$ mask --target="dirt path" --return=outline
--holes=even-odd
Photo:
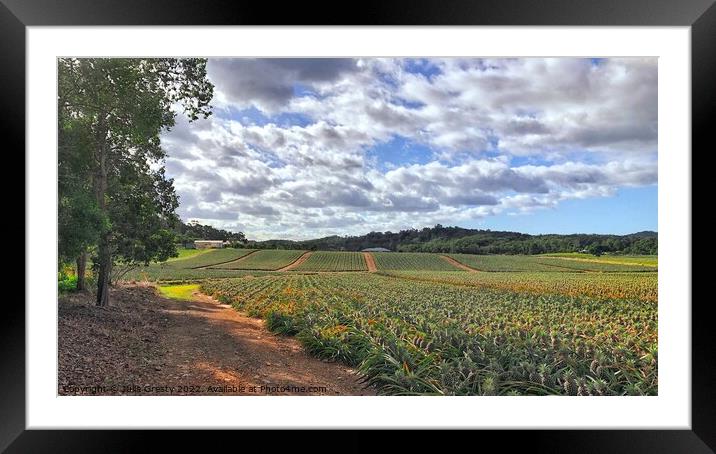
[[[248,317],[204,295],[195,294],[192,301],[168,299],[157,295],[153,287],[136,285],[117,289],[113,292],[113,308],[99,309],[86,302],[59,302],[60,349],[59,394],[93,394],[85,388],[100,385],[109,388],[97,394],[165,395],[170,394],[213,395],[369,395],[374,393],[359,382],[355,371],[339,363],[326,363],[306,354],[294,338],[274,335],[265,328],[262,320]],[[136,387],[127,390],[128,384]]]
[[[368,252],[363,252],[364,258],[369,272],[377,272],[377,268],[372,254]]]
[[[475,269],[463,264],[452,258],[448,256],[442,255],[441,254],[441,258],[445,260],[452,265],[469,272],[479,272],[479,270]]]
[[[307,251],[296,260],[290,264],[284,267],[277,270],[275,271],[282,271],[280,272],[292,270],[296,268],[306,261],[311,255],[312,253],[311,251]]]

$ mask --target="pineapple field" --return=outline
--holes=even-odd
[[[223,263],[210,266],[210,268],[215,269],[242,270],[266,270],[270,271],[277,270],[292,263],[300,257],[306,251],[296,250],[260,250],[251,254],[228,263]]]
[[[307,260],[294,269],[297,271],[367,271],[367,266],[363,254],[359,252],[343,252],[321,251],[312,253]]]
[[[324,275],[278,275],[205,281],[201,286],[202,291],[253,316],[264,318],[269,329],[277,333],[297,336],[307,351],[323,359],[341,361],[358,369],[367,382],[386,395],[563,395],[586,396],[657,394],[657,305],[649,293],[636,290],[639,286],[655,286],[655,279],[639,283],[630,290],[614,294],[594,290],[590,296],[576,296],[573,282],[549,293],[525,292],[503,287],[423,280],[410,275],[380,275],[359,273]],[[607,288],[611,282],[601,281],[592,285],[594,289]],[[478,276],[473,273],[445,273]]]
[[[223,263],[231,262],[254,252],[254,250],[248,249],[226,249],[205,250],[183,258],[179,258],[175,260],[170,260],[160,265],[165,268],[182,269],[197,269]]]
[[[573,257],[566,256],[530,256],[496,255],[449,254],[455,260],[476,270],[489,272],[510,271],[520,271],[573,272],[577,271],[592,272],[652,272],[656,270],[656,264],[646,261],[628,260]]]
[[[374,257],[376,265],[378,270],[418,270],[441,271],[461,271],[460,269],[451,264],[439,255],[431,253],[406,253],[384,252],[372,253]]]
[[[657,303],[658,294],[657,273],[591,273],[569,272],[544,273],[536,272],[515,272],[467,273],[411,271],[384,271],[379,274],[413,280],[442,283],[480,288],[488,288],[541,295],[542,294],[556,294],[575,297],[585,296],[607,300],[614,299],[631,299],[642,300]]]
[[[126,280],[153,281],[164,285],[199,284],[200,291],[250,316],[264,319],[267,328],[280,335],[294,336],[309,354],[328,361],[340,362],[357,370],[365,384],[385,395],[559,395],[590,396],[658,394],[658,264],[655,256],[598,257],[575,254],[528,256],[415,253],[226,249],[199,253],[139,268],[128,274]],[[375,263],[375,272],[367,272],[370,259]]]

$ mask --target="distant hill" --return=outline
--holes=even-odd
[[[532,254],[586,251],[597,255],[603,253],[636,254],[658,254],[658,232],[644,231],[626,235],[576,234],[555,234],[533,235],[515,232],[471,229],[456,227],[445,227],[439,224],[431,228],[402,230],[398,232],[373,232],[359,236],[333,236],[301,241],[281,240],[249,241],[245,247],[275,249],[335,250],[358,251],[367,248],[382,247],[394,251],[487,254]]]

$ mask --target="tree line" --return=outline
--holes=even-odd
[[[520,254],[529,255],[547,253],[572,252],[585,252],[597,255],[605,253],[648,255],[658,254],[658,233],[648,231],[625,235],[575,234],[564,235],[556,234],[532,235],[515,232],[469,229],[457,227],[445,227],[439,224],[431,228],[401,230],[397,232],[373,232],[359,236],[332,236],[304,241],[272,240],[258,242],[250,241],[246,247],[269,249],[290,249],[359,251],[366,248],[381,247],[394,251],[409,252],[490,254]]]
[[[96,304],[103,306],[109,304],[109,285],[132,267],[154,261],[163,261],[176,254],[176,232],[178,217],[175,212],[179,202],[171,179],[166,177],[164,169],[165,151],[161,148],[160,133],[174,126],[177,108],[192,121],[210,115],[214,87],[206,76],[206,59],[184,58],[131,59],[127,58],[60,58],[58,62],[58,248],[60,263],[76,262],[78,289],[85,289],[85,271],[89,261],[97,280]]]
[[[185,223],[180,221],[175,229],[175,233],[177,238],[177,242],[186,246],[196,240],[218,240],[227,241],[237,245],[244,245],[247,241],[243,232],[233,232],[222,229],[219,229],[209,225],[203,225],[197,222],[193,222]]]

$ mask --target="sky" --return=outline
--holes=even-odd
[[[304,239],[441,225],[532,233],[630,233],[657,228],[657,58],[593,59],[589,58],[431,59],[361,58],[241,59],[209,59],[206,73],[215,86],[212,117],[191,122],[178,114],[176,126],[162,134],[162,144],[167,152],[166,170],[179,196],[181,218],[245,233],[249,239]]]

